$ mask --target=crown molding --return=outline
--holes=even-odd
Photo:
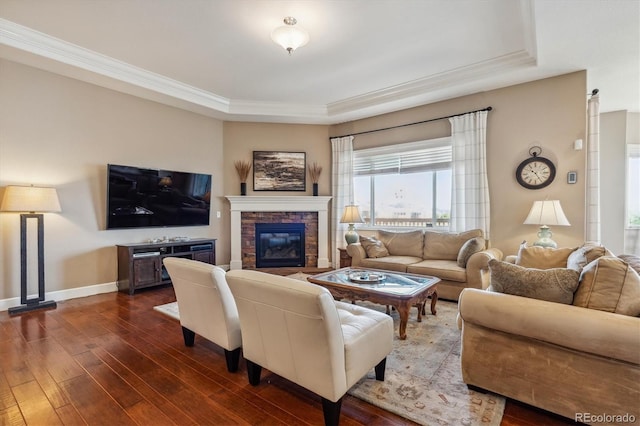
[[[0,18],[0,44],[68,66],[72,71],[68,75],[78,79],[151,100],[224,120],[237,120],[290,123],[331,124],[394,111],[433,101],[439,91],[474,81],[489,79],[500,73],[518,68],[537,65],[534,1],[530,0],[520,0],[521,18],[524,31],[524,48],[505,55],[435,74],[426,77],[324,105],[294,104],[246,100],[232,100],[112,58],[4,19]]]
[[[328,105],[329,116],[339,115],[357,110],[364,109],[387,103],[398,101],[443,89],[474,80],[480,80],[496,74],[497,72],[524,66],[535,65],[537,61],[525,49],[474,64],[435,74],[427,77],[340,101]]]
[[[23,51],[110,78],[165,95],[222,112],[229,112],[230,100],[225,98],[149,71],[81,47],[4,19],[0,18],[0,43]]]

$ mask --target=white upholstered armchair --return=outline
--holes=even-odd
[[[250,270],[234,270],[227,273],[227,280],[237,304],[242,332],[243,356],[247,362],[247,368],[250,383],[255,386],[259,385],[262,367],[319,395],[322,399],[325,425],[338,425],[342,396],[374,366],[377,380],[384,380],[386,356],[391,352],[393,337],[393,321],[388,315],[359,306],[335,301],[327,289],[307,282]]]
[[[177,300],[184,340],[186,346],[193,346],[195,341],[195,333],[220,346],[224,349],[228,372],[237,372],[242,341],[238,313],[234,300],[225,278],[225,271],[214,265],[182,258],[166,257],[163,261],[172,281]]]

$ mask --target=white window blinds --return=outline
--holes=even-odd
[[[358,150],[354,150],[354,175],[368,175],[410,173],[445,169],[450,168],[452,159],[452,149],[450,137],[437,139]]]

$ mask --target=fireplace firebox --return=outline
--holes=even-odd
[[[290,267],[305,266],[305,223],[255,223],[256,268],[273,267]]]

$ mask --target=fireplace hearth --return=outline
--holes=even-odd
[[[304,223],[255,223],[256,267],[260,268],[267,267],[278,267],[305,266],[305,227]]]

